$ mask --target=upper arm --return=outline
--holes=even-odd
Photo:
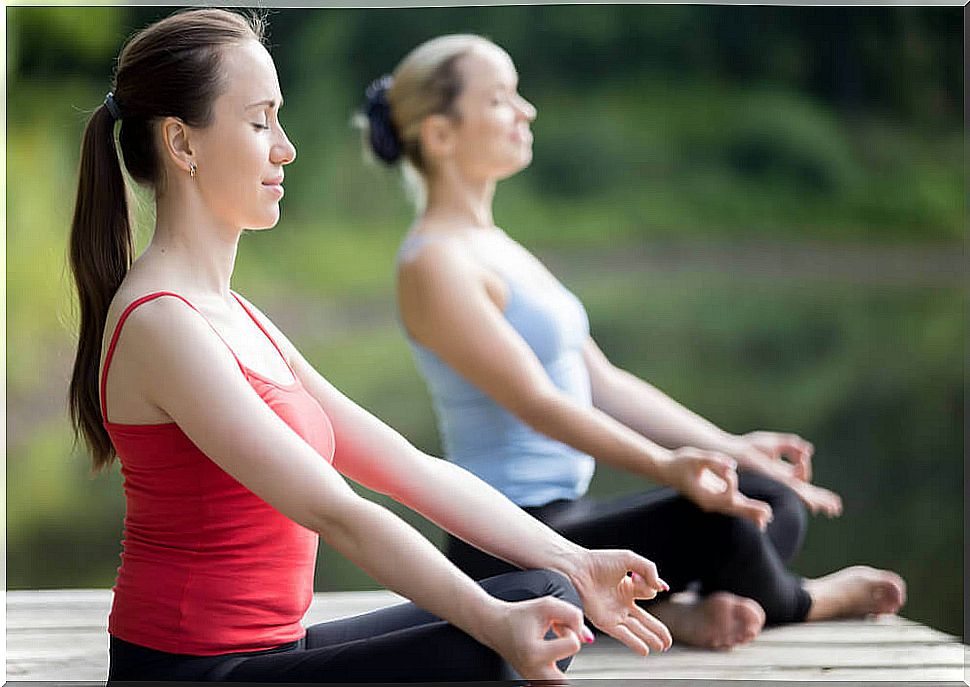
[[[174,299],[163,298],[143,305],[133,312],[126,324],[126,345],[140,376],[139,386],[153,403],[162,408],[201,451],[234,478],[285,515],[307,527],[319,531],[328,519],[334,517],[341,501],[353,493],[332,467],[264,402],[245,378],[228,349],[199,315]]]
[[[402,319],[410,335],[420,344],[431,351],[473,385],[511,412],[520,416],[527,415],[536,401],[557,391],[530,346],[508,322],[499,308],[490,297],[479,267],[449,245],[431,244],[412,260],[401,265],[399,273],[399,302]]]
[[[607,393],[614,378],[617,370],[598,346],[592,337],[588,337],[583,347],[583,359],[589,374],[592,397],[595,406],[597,399]]]

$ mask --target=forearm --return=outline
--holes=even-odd
[[[597,408],[581,405],[567,395],[557,391],[532,400],[527,407],[518,413],[519,417],[536,431],[568,445],[614,467],[640,474],[656,481],[665,482],[665,472],[670,460],[670,451]]]
[[[737,438],[679,403],[648,383],[625,371],[615,368],[609,382],[594,389],[593,401],[595,406],[624,425],[657,443],[671,449],[687,446],[730,453]]]
[[[370,575],[382,585],[406,597],[422,608],[446,620],[488,646],[493,646],[487,632],[504,603],[492,597],[451,563],[431,543],[405,522],[379,505],[354,495],[342,501],[337,513],[323,517],[314,526],[328,544]]]
[[[427,457],[425,472],[412,480],[409,488],[399,493],[397,498],[455,536],[496,557],[525,569],[543,568],[557,571],[567,576],[578,586],[582,584],[579,564],[587,550],[566,539],[516,505],[498,491],[470,472],[444,460]]]

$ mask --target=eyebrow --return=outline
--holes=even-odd
[[[273,99],[267,99],[261,101],[255,102],[247,105],[245,109],[252,109],[252,108],[268,106],[272,108],[276,106],[277,102]],[[280,101],[280,107],[282,107],[282,101]]]

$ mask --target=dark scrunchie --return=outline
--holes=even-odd
[[[391,118],[390,106],[387,99],[387,93],[393,81],[391,75],[385,75],[371,82],[365,92],[367,101],[366,114],[370,123],[369,130],[370,142],[376,156],[389,165],[394,163],[401,157],[402,149],[402,143],[396,131]]]
[[[120,104],[114,95],[114,93],[109,91],[105,97],[104,101],[104,105],[111,115],[114,121],[119,121],[122,117],[120,108]]]

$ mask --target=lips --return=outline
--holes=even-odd
[[[280,197],[282,197],[284,192],[282,184],[283,180],[283,176],[280,176],[273,179],[261,182],[263,186]]]

